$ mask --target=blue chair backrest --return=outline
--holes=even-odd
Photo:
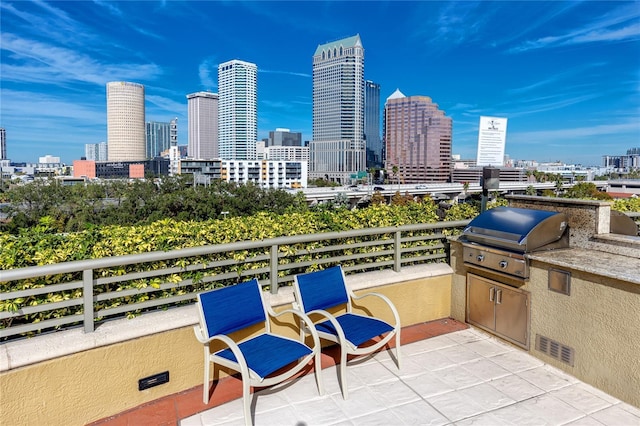
[[[250,281],[198,294],[198,299],[203,316],[208,337],[220,334],[225,335],[256,324],[266,321],[265,312],[261,295],[261,289],[256,278]]]
[[[328,309],[348,302],[348,296],[342,270],[340,266],[335,266],[324,270],[298,275],[296,277],[305,313],[317,309]]]

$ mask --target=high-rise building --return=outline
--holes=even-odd
[[[97,161],[108,161],[107,148],[107,143],[105,142],[94,144],[85,144],[85,156],[86,160]]]
[[[344,183],[353,175],[366,169],[366,150],[364,136],[364,51],[359,34],[351,37],[324,44],[318,46],[313,56],[313,139],[310,143],[310,178],[323,178]]]
[[[161,153],[169,148],[171,144],[171,123],[165,122],[150,121],[146,123],[146,156],[148,159],[152,159],[160,155]]]
[[[380,134],[380,85],[370,80],[365,80],[365,87],[364,116],[364,131],[366,142],[366,161],[367,169],[378,168],[382,168],[384,164],[383,150],[383,146]]]
[[[143,85],[135,83],[118,81],[120,82],[108,82],[106,86],[107,104],[107,129],[108,161],[133,161],[144,160],[146,156],[145,115],[145,91]]]
[[[178,118],[176,117],[170,121],[170,146],[173,147],[177,147],[178,141]]]
[[[0,128],[0,160],[4,160],[8,159],[7,153],[6,142],[6,131],[4,128]]]
[[[211,159],[219,157],[218,143],[219,125],[218,118],[219,98],[218,94],[207,92],[198,92],[187,95],[188,103],[188,142],[187,153],[188,157],[196,159]]]
[[[255,64],[238,60],[232,60],[218,65],[218,86],[220,103],[218,112],[219,128],[219,151],[221,159],[229,159],[252,160],[256,158],[257,124],[257,68]]]
[[[437,182],[449,182],[451,178],[452,160],[452,121],[428,96],[413,96],[407,97],[397,89],[386,101],[384,112],[384,138],[386,150],[386,161],[385,166],[389,177],[402,183]],[[397,176],[394,176],[394,171],[397,167]]]
[[[291,132],[290,129],[278,128],[274,131],[269,131],[269,137],[267,141],[267,147],[276,146],[302,146],[302,134],[299,132]]]

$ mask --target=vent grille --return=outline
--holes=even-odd
[[[575,350],[573,348],[569,347],[547,337],[536,334],[535,349],[557,360],[573,367],[574,365]]]

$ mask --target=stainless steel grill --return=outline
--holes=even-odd
[[[483,212],[470,222],[459,239],[463,244],[463,252],[464,262],[469,266],[518,278],[525,279],[529,277],[529,268],[525,254],[530,252],[569,247],[567,216],[563,213],[540,210],[506,207],[497,207]]]

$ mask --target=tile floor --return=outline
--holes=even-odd
[[[319,397],[313,375],[306,375],[281,387],[258,391],[253,397],[252,410],[256,425],[459,425],[579,425],[640,426],[640,409],[620,401],[479,330],[471,328],[403,345],[402,371],[398,370],[388,351],[378,353],[362,361],[350,364],[348,371],[349,399],[345,401],[341,395],[335,367],[323,369],[325,394]],[[181,426],[235,425],[243,424],[241,399],[236,399],[178,421]]]

